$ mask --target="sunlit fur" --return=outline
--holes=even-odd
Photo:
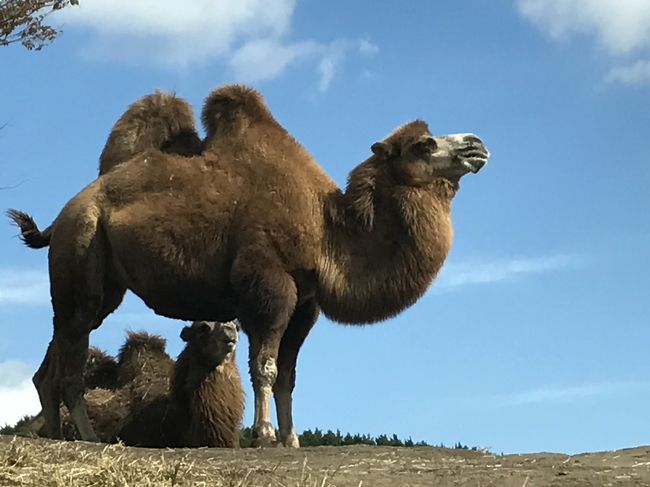
[[[84,429],[83,404],[78,396],[80,376],[76,371],[84,366],[87,334],[118,306],[126,289],[131,289],[159,314],[177,319],[226,321],[237,318],[250,339],[249,362],[258,407],[253,433],[268,443],[275,438],[268,421],[268,390],[275,380],[274,392],[286,398],[294,388],[296,356],[320,309],[333,320],[348,323],[371,323],[390,318],[415,302],[424,293],[443,264],[452,243],[451,202],[458,188],[457,180],[431,171],[432,165],[414,156],[415,143],[432,135],[423,121],[409,122],[373,147],[374,154],[352,171],[343,192],[294,138],[276,121],[259,93],[244,86],[230,85],[214,90],[206,100],[201,117],[207,134],[202,154],[191,159],[150,149],[118,165],[73,197],[57,218],[50,242],[50,274],[55,320],[55,336],[35,381],[43,400],[58,404],[60,390],[65,402],[76,411],[79,427]],[[282,417],[280,442],[296,446],[290,412]],[[56,415],[52,412],[53,435],[57,433]],[[92,431],[85,426],[85,435],[92,440]]]
[[[116,360],[95,349],[92,355],[100,359],[88,362],[87,376],[97,376],[97,367],[106,368],[110,361],[120,377],[113,388],[100,387],[88,382],[85,395],[90,417],[96,432],[103,442],[122,441],[125,445],[156,447],[239,447],[239,434],[244,408],[244,395],[233,349],[227,347],[227,342],[219,336],[210,343],[201,335],[189,336],[187,344],[175,364],[165,351],[165,339],[142,332],[130,332]],[[62,410],[64,438],[80,439],[66,411]],[[42,434],[43,419],[39,416],[23,433]],[[224,326],[216,322],[213,334],[219,335],[218,326]]]

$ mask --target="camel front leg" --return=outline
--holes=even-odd
[[[292,393],[295,387],[296,375],[296,364],[299,351],[307,336],[317,320],[319,313],[319,309],[314,298],[298,305],[282,338],[278,356],[278,375],[273,389],[274,393],[280,438],[280,442],[287,447],[297,448],[300,446],[298,437],[294,428],[292,412]]]
[[[249,365],[254,394],[254,401],[253,446],[266,446],[276,443],[276,434],[271,422],[270,403],[273,387],[277,377],[277,367],[276,363],[277,347],[269,346],[268,340],[264,345],[251,335],[250,339],[251,345],[249,351]],[[272,353],[274,348],[276,352]]]
[[[272,265],[264,265],[260,258],[247,259],[239,257],[233,266],[233,285],[240,297],[240,303],[237,315],[242,328],[249,338],[249,367],[255,398],[254,407],[253,446],[267,446],[276,442],[275,431],[271,423],[270,404],[273,389],[277,376],[277,361],[280,342],[296,305],[297,293],[293,278],[280,268]]]

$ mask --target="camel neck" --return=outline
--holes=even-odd
[[[393,316],[412,304],[425,292],[439,271],[450,249],[453,235],[450,214],[451,201],[456,187],[446,182],[436,182],[426,187],[416,188],[404,186],[394,187],[390,194],[373,194],[374,212],[371,225],[360,224],[355,218],[355,212],[351,211],[345,193],[332,194],[328,204],[327,233],[319,265],[319,302],[325,315],[336,321],[358,324],[380,321]]]

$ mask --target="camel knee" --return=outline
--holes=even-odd
[[[253,384],[255,386],[264,389],[268,388],[272,390],[278,376],[278,371],[276,361],[273,357],[267,357],[259,357],[254,363],[251,372]]]

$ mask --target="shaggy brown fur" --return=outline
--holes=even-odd
[[[142,332],[130,333],[120,352],[118,361],[112,360],[119,368],[120,386],[113,390],[87,385],[85,396],[91,421],[102,442],[122,441],[125,445],[155,447],[239,447],[239,434],[244,408],[244,395],[235,358],[237,330],[233,323],[196,322],[182,330],[181,336],[187,343],[175,364],[164,351],[165,339]],[[67,412],[61,408],[64,439],[80,439]],[[39,415],[22,433],[43,435],[43,418]],[[109,356],[93,348],[92,355]]]
[[[129,332],[116,360],[93,346],[86,365],[85,382],[86,391],[84,397],[89,406],[89,417],[102,442],[111,442],[115,441],[121,429],[129,424],[131,419],[146,410],[160,398],[168,395],[174,366],[174,362],[165,351],[165,341],[162,337],[141,332]],[[67,411],[61,408],[63,437],[67,439],[81,439]],[[28,429],[44,437],[43,420],[39,415]],[[109,369],[109,377],[103,377],[103,371]]]
[[[244,410],[244,395],[238,370],[235,360],[235,346],[237,339],[236,325],[229,323],[196,322],[182,330],[181,338],[188,343],[177,359],[170,392],[152,402],[139,413],[134,415],[117,435],[127,445],[158,447],[222,447],[237,448],[239,444],[239,433]]]
[[[80,383],[89,332],[118,306],[126,289],[131,289],[159,314],[178,319],[227,321],[237,317],[250,340],[249,362],[255,395],[254,435],[260,445],[276,440],[270,421],[270,396],[274,393],[282,444],[298,446],[291,413],[297,355],[321,308],[328,317],[346,323],[369,323],[389,318],[415,302],[427,289],[442,265],[451,246],[451,203],[462,175],[479,170],[489,156],[484,144],[474,135],[433,137],[423,121],[410,122],[372,146],[373,155],[351,172],[346,191],[341,191],[302,147],[276,122],[258,92],[242,86],[228,86],[216,90],[207,98],[202,117],[208,135],[202,155],[189,165],[179,156],[151,150],[113,168],[74,197],[57,217],[50,248],[50,273],[56,331],[43,363],[34,378],[47,417],[51,436],[59,435],[58,403],[61,396],[68,406],[83,438],[95,438],[87,416]]]
[[[84,383],[87,389],[103,388],[104,389],[115,389],[118,385],[118,381],[119,367],[117,361],[112,357],[96,347],[90,347],[87,361],[85,366]]]
[[[100,175],[110,171],[113,167],[153,148],[166,152],[186,156],[192,156],[201,153],[202,143],[196,131],[192,107],[184,100],[173,95],[157,91],[138,100],[129,106],[124,114],[114,125],[100,157],[99,170]]]
[[[125,343],[118,352],[118,388],[143,378],[148,382],[157,382],[167,380],[170,376],[174,363],[165,351],[166,341],[162,337],[144,332],[129,332]]]
[[[101,154],[99,164],[99,175],[106,173],[117,165],[151,149],[158,149],[163,152],[188,157],[198,155],[202,149],[202,142],[196,131],[192,107],[184,100],[174,95],[157,91],[138,100],[129,106],[126,111],[114,125]],[[30,216],[17,210],[10,210],[6,213],[21,230],[20,237],[27,246],[36,249],[48,246],[51,238],[52,225],[41,231]]]
[[[185,411],[189,413],[185,420],[183,446],[224,446],[234,448],[239,446],[239,433],[244,411],[244,394],[238,369],[236,364],[234,347],[237,339],[237,329],[233,325],[229,328],[216,328],[212,322],[195,322],[191,327],[185,327],[180,337],[189,344],[178,357],[172,388],[172,399],[179,411]]]
[[[114,391],[117,387],[119,370],[118,363],[114,358],[96,347],[90,347],[84,373],[84,384],[87,391],[85,396],[87,401],[93,405],[91,417],[94,428],[99,431],[104,431],[120,419],[115,407],[116,403],[113,399]],[[42,412],[20,430],[19,434],[27,436],[45,436],[45,421]],[[61,409],[62,419],[63,437],[67,439],[80,439],[74,425],[67,415],[67,410]],[[98,429],[97,415],[101,416],[104,421]]]

